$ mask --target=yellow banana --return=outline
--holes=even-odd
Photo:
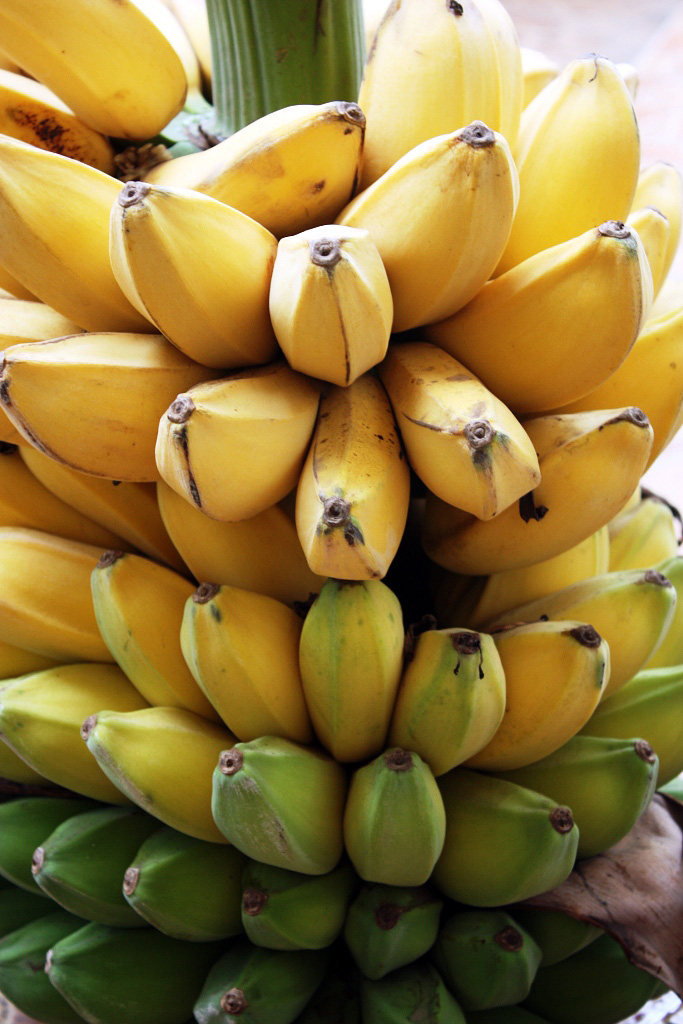
[[[502,4],[495,0],[474,0],[466,4],[440,0],[403,0],[388,7],[369,50],[358,100],[368,119],[360,185],[364,190],[414,147],[431,138],[454,130],[478,118],[514,143],[519,124],[523,89],[521,56],[514,27]]]
[[[319,399],[319,389],[317,383],[295,372],[282,360],[263,367],[251,368],[195,387],[177,396],[159,422],[156,449],[157,466],[162,479],[205,514],[215,519],[233,521],[254,516],[283,498],[296,484],[314,427]]]
[[[442,350],[426,342],[409,342],[393,346],[378,370],[392,404],[411,467],[430,490],[443,500],[484,520],[491,519],[536,486],[541,478],[535,449],[524,429],[505,405],[480,382],[464,365]]]
[[[592,54],[569,63],[524,110],[513,152],[520,178],[520,201],[507,245],[495,272],[500,274],[535,254],[579,235],[609,218],[623,222],[630,212],[639,172],[640,147],[637,123],[629,90],[617,68],[607,58]]]
[[[373,757],[383,749],[403,666],[404,631],[401,605],[393,591],[379,580],[352,582],[329,579],[307,612],[300,638],[299,661],[305,698],[318,739],[338,762],[355,762]]]
[[[634,211],[651,205],[666,217],[669,224],[669,232],[666,257],[662,271],[662,279],[666,279],[677,250],[680,239],[683,219],[683,179],[679,171],[672,165],[663,161],[656,161],[643,169],[639,175],[632,205]]]
[[[0,261],[8,272],[43,302],[87,330],[120,331],[150,330],[150,324],[130,304],[116,282],[109,260],[108,242],[110,209],[122,187],[121,183],[104,173],[70,158],[46,151],[3,135],[0,139]]]
[[[296,500],[296,525],[298,536],[310,569],[321,575],[347,580],[364,580],[384,577],[398,549],[407,519],[410,494],[409,470],[389,401],[381,384],[373,375],[365,374],[348,387],[341,388],[331,385],[321,399],[318,419],[313,438],[298,484]]]
[[[16,0],[7,0],[0,11],[0,35],[5,53],[33,77],[44,83],[66,103],[82,121],[103,134],[121,138],[146,139],[158,133],[182,107],[187,87],[185,71],[179,56],[164,32],[166,10],[160,0],[118,0],[113,4],[103,0],[72,0],[66,9],[58,0],[34,0],[29,4]]]
[[[176,16],[186,33],[192,46],[199,64],[204,85],[210,91],[212,79],[212,59],[208,17],[205,0],[164,0]]]
[[[560,68],[556,62],[545,53],[533,48],[522,46],[520,48],[523,77],[523,108],[526,108],[542,89],[556,78],[560,72]]]
[[[102,556],[91,573],[91,589],[95,616],[103,639],[113,657],[148,703],[156,706],[181,707],[213,720],[219,719],[214,709],[197,686],[183,659],[179,636],[186,600],[194,591],[193,584],[170,569],[137,555],[109,549]]]
[[[125,184],[112,208],[110,226],[110,257],[115,277],[131,304],[186,355],[207,366],[229,368],[268,362],[276,357],[277,347],[268,311],[268,295],[277,246],[275,237],[258,223],[233,208],[192,190],[154,187],[146,183],[132,181]]]
[[[225,843],[226,839],[214,823],[211,811],[212,773],[221,753],[233,746],[235,740],[228,730],[184,709],[176,708],[154,707],[136,711],[103,710],[89,716],[83,723],[81,734],[95,760],[120,792],[165,824],[185,834],[211,842]]]
[[[293,610],[273,598],[234,587],[204,583],[185,601],[181,618],[180,643],[185,661],[196,682],[230,730],[239,740],[248,742],[264,735],[280,736],[298,743],[312,743],[313,735],[304,697],[298,658],[302,620]]]
[[[622,408],[589,413],[546,416],[526,421],[524,425],[538,455],[542,481],[537,488],[490,521],[483,522],[448,505],[432,495],[427,497],[422,533],[423,546],[431,559],[449,570],[469,574],[487,574],[524,566],[550,558],[575,545],[607,523],[628,500],[643,472],[652,446],[653,434],[648,419],[640,409]]]
[[[416,752],[428,763],[435,776],[441,775],[467,760],[490,742],[501,725],[506,708],[506,676],[492,636],[458,628],[441,630],[428,630],[420,634],[402,677],[389,731],[388,743]]]
[[[608,698],[642,668],[664,639],[672,621],[677,599],[676,591],[668,579],[656,569],[610,572],[584,581],[507,611],[487,624],[487,629],[496,629],[509,623],[534,621],[541,618],[552,621],[572,619],[590,623],[607,642],[611,653],[611,670],[603,695]]]
[[[635,66],[627,62],[617,62],[615,65],[622,77],[627,87],[632,99],[635,100],[638,91],[639,83],[639,75]]]
[[[27,289],[1,265],[0,267],[0,286],[7,295],[2,297],[13,297],[30,301],[35,301],[36,297]]]
[[[387,275],[376,247],[366,230],[326,225],[282,239],[279,243],[271,283],[269,301],[270,315],[277,340],[290,366],[294,369],[339,386],[347,386],[382,360],[387,350],[392,325],[393,303]]]
[[[6,414],[3,408],[0,405],[0,442],[11,445],[23,446],[27,445],[26,439],[19,433],[14,425]]]
[[[362,0],[363,20],[364,24],[366,48],[366,54],[370,51],[374,36],[381,21],[388,9],[389,5],[389,0]]]
[[[494,632],[493,637],[505,674],[505,711],[500,726],[488,744],[466,762],[467,766],[483,770],[503,771],[523,767],[551,754],[575,735],[588,720],[597,706],[610,676],[610,647],[591,625],[575,620],[529,622]]]
[[[53,782],[86,796],[109,803],[124,804],[130,802],[106,777],[84,747],[80,737],[81,724],[85,718],[104,707],[113,712],[133,712],[148,706],[118,666],[86,663],[82,664],[67,664],[29,674],[3,684],[0,694],[0,731],[6,743],[33,769]]]
[[[633,345],[652,304],[652,276],[642,242],[635,231],[620,222],[609,221],[535,255],[485,285],[468,305],[444,322],[428,327],[427,337],[461,361],[516,413],[530,413],[561,407],[589,393],[617,370]]]
[[[649,206],[634,210],[627,219],[626,225],[634,230],[642,241],[650,268],[653,281],[653,299],[657,296],[664,281],[666,270],[666,262],[668,254],[668,239],[670,231],[669,222],[663,213],[653,207]]]
[[[95,618],[90,591],[90,575],[101,554],[101,548],[54,536],[37,530],[6,526],[0,528],[0,640],[20,647],[37,654],[60,661],[90,661],[109,662],[114,661],[100,635]]]
[[[0,645],[0,680],[8,679],[54,667],[60,663],[54,659],[50,658],[24,650],[10,643],[2,641]],[[0,776],[7,777],[3,775],[0,770]]]
[[[0,302],[0,344],[4,347],[18,343],[49,340],[61,336],[81,333],[80,327],[42,302],[1,297]]]
[[[36,448],[72,469],[109,479],[139,482],[152,481],[159,478],[153,451],[160,417],[178,392],[203,380],[208,370],[189,359],[160,335],[92,333],[69,336],[42,343],[13,345],[5,351],[0,374],[0,402],[19,432]]]
[[[253,122],[213,148],[160,163],[145,176],[152,185],[177,186],[195,189],[231,206],[256,220],[278,237],[294,234],[311,227],[331,222],[353,194],[356,186],[365,128],[365,115],[355,103],[332,102],[320,105],[298,105],[282,108]],[[279,169],[273,177],[273,167]]]
[[[0,739],[0,778],[25,785],[36,784],[43,786],[50,786],[51,782],[33,769],[8,746],[4,741]]]
[[[36,146],[76,159],[108,174],[114,174],[114,150],[109,140],[77,118],[53,92],[40,82],[6,70],[0,70],[0,132]]]
[[[337,223],[368,230],[385,266],[392,292],[394,308],[393,331],[401,331],[445,318],[466,304],[482,287],[494,269],[508,237],[518,199],[518,176],[505,137],[478,120],[456,131],[430,138],[409,150],[376,181],[356,197],[338,214]]]
[[[163,522],[157,500],[155,484],[126,482],[102,479],[71,469],[33,447],[24,443],[20,450],[21,457],[33,474],[49,491],[85,516],[121,537],[129,544],[154,560],[167,564],[180,573],[187,573],[187,567],[171,541]]]
[[[654,495],[646,497],[632,510],[620,513],[608,524],[609,536],[609,571],[616,571],[626,569],[644,569],[653,567],[665,559],[675,556],[678,549],[678,539],[675,519],[672,510],[663,500]]]

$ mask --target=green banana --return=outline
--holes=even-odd
[[[525,787],[464,768],[456,768],[438,780],[445,806],[447,825],[443,851],[435,867],[433,881],[442,892],[451,899],[476,906],[489,907],[520,901],[549,890],[563,882],[573,869],[578,842],[578,831],[569,808]]]
[[[683,663],[683,556],[674,556],[669,559],[658,564],[655,568],[668,579],[676,591],[677,600],[672,621],[661,643],[642,668],[647,669],[672,666]]]
[[[512,1005],[522,1001],[528,994],[542,958],[541,950],[531,936],[505,910],[488,910],[458,911],[450,916],[439,931],[432,953],[432,958],[450,990],[465,1010],[480,1010]]]
[[[415,1021],[423,1021],[427,1024],[465,1024],[465,1017],[455,998],[448,990],[440,974],[429,962],[423,960],[396,971],[379,980],[363,979],[361,983],[361,998],[362,1020],[368,1024],[410,1024]]]
[[[659,787],[659,791],[673,798],[683,804],[683,774],[680,774],[665,785]]]
[[[141,927],[144,923],[126,901],[121,891],[121,879],[130,860],[140,845],[158,826],[157,820],[132,808],[104,807],[75,815],[60,824],[34,851],[32,861],[32,874],[42,890],[64,909],[86,920],[114,926]]]
[[[333,961],[315,994],[304,1010],[296,1019],[295,1024],[361,1024],[360,1003],[356,970],[346,962],[344,958],[335,954]]]
[[[5,936],[44,915],[49,908],[43,896],[28,891],[17,886],[6,883],[0,892],[0,938],[4,938]]]
[[[245,940],[238,939],[210,970],[194,1007],[194,1016],[197,1024],[226,1024],[237,1019],[240,1024],[290,1024],[310,999],[324,976],[328,955],[328,950],[275,951],[256,946]]]
[[[254,944],[272,949],[288,950],[324,948],[332,944],[343,928],[348,905],[358,881],[348,861],[343,861],[329,873],[315,876],[307,875],[251,860],[245,867],[242,876],[242,922],[246,935]]]
[[[509,908],[515,919],[532,937],[540,948],[542,954],[541,967],[551,966],[567,958],[582,949],[603,934],[603,929],[561,912],[522,904]]]
[[[546,1020],[520,1006],[512,1006],[472,1012],[466,1014],[466,1024],[549,1024]]]
[[[225,838],[248,856],[268,864],[312,875],[325,874],[336,866],[343,852],[342,822],[346,785],[344,769],[324,752],[297,744],[280,737],[264,736],[248,743],[236,743],[233,748],[222,753],[213,775],[212,811],[216,825]]]
[[[675,666],[645,670],[637,674],[614,695],[601,703],[581,731],[579,735],[625,739],[641,736],[655,750],[659,759],[658,786],[664,786],[683,771],[683,664]]]
[[[589,857],[607,850],[624,837],[648,806],[656,788],[659,759],[648,742],[638,738],[618,739],[601,736],[577,735],[553,753],[527,766],[503,773],[497,773],[498,777],[529,788],[570,807],[579,831],[577,858]]]
[[[440,792],[430,768],[417,754],[396,747],[389,749],[368,764],[357,769],[352,776],[343,819],[344,841],[347,852],[358,874],[366,881],[398,886],[418,886],[427,882],[443,847],[446,828],[446,817]]]
[[[35,881],[31,868],[33,851],[57,826],[71,816],[98,807],[94,802],[76,798],[54,797],[23,797],[0,804],[0,874],[14,884],[35,894],[46,896]]]
[[[123,875],[123,896],[139,916],[169,937],[190,941],[210,941],[228,938],[241,933],[241,875],[246,859],[236,848],[223,844],[207,842],[164,826],[145,839]]]
[[[427,953],[436,939],[443,902],[433,890],[427,886],[413,887],[395,887],[378,884],[365,884],[350,905],[344,927],[344,939],[358,967],[367,978],[377,981],[392,971],[412,963]]]
[[[64,911],[55,910],[34,920],[6,936],[0,942],[0,990],[21,1012],[46,1024],[81,1024],[82,1019],[50,983],[43,969],[48,951],[53,945],[82,927],[82,920]]]
[[[523,1005],[532,1011],[541,1014],[554,1024],[615,1024],[639,1010],[658,990],[660,983],[656,977],[630,964],[622,947],[606,932],[588,946],[554,966],[541,968],[537,974],[528,997]]]

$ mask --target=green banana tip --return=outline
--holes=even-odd
[[[237,1016],[243,1013],[247,1009],[248,1005],[244,992],[238,988],[232,988],[223,995],[220,1001],[220,1006],[223,1011],[233,1016]]]
[[[45,858],[44,847],[39,847],[33,852],[31,863],[31,872],[34,877],[39,874],[43,866]]]
[[[132,896],[137,888],[140,876],[140,868],[131,865],[125,872],[122,886],[123,892],[126,896]]]
[[[221,751],[218,763],[218,767],[221,772],[227,776],[234,775],[242,769],[243,763],[243,756],[241,751],[233,749]]]
[[[562,835],[570,833],[574,826],[574,819],[570,808],[565,806],[557,806],[551,812],[549,818],[552,826],[558,834]]]
[[[374,917],[375,922],[380,929],[384,931],[390,931],[396,926],[404,911],[401,907],[395,904],[384,903],[375,908]]]
[[[258,916],[265,906],[268,900],[268,893],[252,888],[248,888],[244,890],[242,898],[242,906],[244,911],[248,916],[253,917]]]
[[[413,758],[411,752],[399,748],[395,748],[385,753],[385,763],[390,770],[397,772],[403,772],[410,771],[413,767]]]

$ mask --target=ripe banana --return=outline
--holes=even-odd
[[[365,190],[414,146],[477,119],[484,121],[514,144],[521,114],[523,85],[521,57],[514,27],[503,5],[496,0],[475,0],[467,5],[426,0],[404,0],[387,8],[368,53],[358,100],[368,119],[360,186]]]
[[[635,100],[638,90],[640,82],[638,71],[635,66],[628,62],[617,62],[615,65],[622,77],[627,87],[633,101]]]
[[[608,522],[624,506],[644,471],[652,445],[653,433],[647,416],[638,408],[617,408],[588,413],[564,414],[527,420],[524,425],[537,453],[541,472],[541,484],[492,520],[484,522],[453,508],[432,495],[427,496],[422,533],[422,542],[427,555],[438,564],[454,572],[485,574],[528,565],[553,557],[582,541]]]
[[[366,881],[396,886],[418,886],[426,883],[443,848],[446,826],[446,819],[443,802],[431,769],[417,754],[394,746],[369,763],[355,770],[351,780],[344,812],[344,845],[358,875]]]
[[[603,934],[603,929],[561,912],[530,905],[519,904],[509,908],[515,919],[529,933],[540,948],[542,953],[541,967],[550,966],[567,958],[582,949]]]
[[[82,744],[79,733],[83,720],[103,708],[110,708],[110,714],[117,712],[134,712],[148,705],[119,668],[113,665],[80,663],[60,666],[27,675],[3,684],[0,694],[0,731],[5,742],[32,768],[55,783],[91,798],[114,804],[128,804],[128,799],[103,773]]]
[[[268,596],[229,586],[205,583],[183,600],[178,618],[180,622],[179,639],[184,664],[211,706],[238,739],[247,742],[264,735],[283,736],[295,742],[311,743],[313,735],[304,697],[299,666],[299,640],[303,623],[299,615],[286,605]]]
[[[409,342],[392,346],[378,371],[389,396],[411,466],[426,486],[444,501],[484,520],[491,519],[540,483],[538,460],[532,444],[524,429],[505,405],[456,359],[427,342]]]
[[[634,211],[650,205],[660,211],[666,218],[669,224],[669,231],[667,243],[667,253],[662,270],[662,280],[666,279],[677,250],[680,239],[683,219],[683,179],[679,171],[672,165],[663,161],[656,161],[643,169],[639,175],[632,205]]]
[[[398,549],[406,525],[410,495],[410,473],[389,401],[381,383],[372,374],[365,374],[347,387],[330,386],[321,398],[316,427],[297,485],[295,518],[298,537],[310,569],[318,574],[343,580],[366,580],[384,577]]]
[[[533,48],[520,46],[523,76],[523,108],[526,108],[542,89],[557,77],[560,71],[559,65],[545,53]]]
[[[324,225],[283,239],[279,242],[271,279],[269,299],[270,316],[277,340],[292,369],[340,386],[347,386],[382,360],[387,350],[392,325],[393,302],[387,275],[377,248],[366,230],[341,226]]]
[[[650,206],[637,209],[630,213],[626,221],[626,226],[633,229],[642,242],[653,279],[653,298],[656,298],[664,282],[666,269],[665,265],[668,252],[668,238],[670,231],[669,222],[662,212]]]
[[[266,363],[277,357],[277,346],[268,311],[268,295],[277,246],[275,237],[258,223],[230,206],[200,193],[184,189],[156,187],[141,181],[128,181],[112,206],[110,225],[110,258],[114,274],[129,302],[186,356],[205,366],[227,368]]]
[[[355,192],[365,130],[365,115],[356,103],[330,102],[319,105],[298,105],[282,108],[255,121],[212,148],[160,163],[145,176],[150,184],[195,189],[231,206],[257,221],[279,238],[332,221]],[[273,166],[278,168],[277,176],[273,177]]]
[[[190,41],[200,66],[203,83],[206,89],[210,92],[212,77],[212,60],[208,16],[204,0],[164,0],[180,22]]]
[[[553,888],[565,880],[574,866],[578,841],[578,829],[574,823],[570,809],[530,789],[459,766],[441,778],[439,784],[445,806],[447,826],[444,848],[435,868],[433,881],[446,896],[455,901],[481,907],[492,907],[523,900]]]
[[[189,836],[169,827],[161,826],[140,845],[123,876],[123,894],[128,903],[143,920],[165,934],[184,941],[203,942],[229,938],[241,932],[241,874],[247,859],[235,848],[224,844],[209,842]]]
[[[5,741],[0,740],[0,778],[14,782],[31,785],[31,784],[49,788],[53,784],[33,769],[9,747]]]
[[[223,522],[211,519],[162,481],[157,484],[158,506],[165,528],[182,558],[196,579],[239,587],[268,595],[287,604],[307,600],[310,594],[318,592],[325,580],[310,570],[299,542],[293,518],[282,504],[276,504],[251,518],[235,522]]]
[[[233,745],[234,737],[224,728],[182,708],[152,707],[141,710],[122,712],[107,710],[89,714],[81,727],[81,735],[96,762],[118,790],[151,815],[180,832],[211,842],[225,842],[224,837],[214,823],[210,809],[211,773],[220,753]]]
[[[609,536],[609,571],[655,567],[660,562],[675,556],[678,549],[678,538],[675,518],[670,507],[659,497],[653,495],[643,498],[635,508],[627,512],[622,511],[608,524]]]
[[[385,584],[377,580],[353,582],[328,579],[306,614],[301,633],[298,655],[305,700],[318,739],[338,762],[355,762],[373,757],[383,749],[403,667],[404,634],[402,610],[399,600]]]
[[[408,151],[376,181],[349,203],[337,216],[337,224],[368,230],[384,264],[393,296],[393,331],[401,331],[448,317],[468,302],[490,277],[508,238],[518,200],[518,178],[507,140],[480,120],[466,126],[426,140]]]
[[[193,584],[170,569],[137,555],[109,549],[101,557],[91,574],[91,590],[94,610],[100,632],[112,656],[136,688],[150,705],[185,708],[213,721],[220,721],[217,713],[196,684],[183,659],[179,635],[186,600],[193,594]]]
[[[379,980],[362,979],[360,985],[360,997],[363,1021],[371,1021],[375,1024],[392,1024],[407,1021],[427,1020],[436,1024],[465,1024],[465,1017],[454,997],[447,988],[442,977],[428,960],[424,959],[418,963],[402,968]]]
[[[513,143],[513,155],[519,174],[521,197],[508,243],[495,272],[501,274],[535,254],[575,237],[609,218],[624,222],[631,208],[639,173],[640,149],[638,127],[629,90],[615,65],[607,58],[592,54],[570,62],[523,111],[517,138]]]
[[[618,221],[610,221],[534,255],[485,285],[467,306],[446,321],[429,327],[427,337],[462,362],[516,413],[534,413],[566,405],[591,392],[611,376],[626,359],[648,315],[652,302],[652,277],[645,250],[635,230]]]
[[[93,333],[69,336],[42,343],[14,345],[4,352],[0,377],[0,400],[11,421],[30,444],[72,469],[109,479],[148,483],[159,478],[153,451],[160,417],[178,392],[203,380],[208,370],[189,359],[159,334]]]
[[[662,641],[644,665],[643,669],[673,666],[683,664],[683,557],[676,554],[654,566],[654,568],[667,578],[676,591],[677,597],[674,613],[671,623]]]
[[[42,341],[66,335],[81,333],[80,326],[41,302],[2,297],[0,301],[0,343],[4,347],[24,342]]]
[[[130,304],[116,282],[109,259],[108,244],[110,209],[121,188],[121,183],[104,173],[70,158],[38,148],[3,135],[0,140],[0,261],[8,272],[39,299],[83,328],[96,331],[147,331],[150,324]],[[0,35],[6,11],[0,11]]]
[[[0,286],[3,292],[3,298],[17,298],[30,301],[37,301],[35,296],[27,289],[22,285],[2,266],[0,266]]]
[[[62,822],[71,816],[96,807],[96,803],[72,797],[33,796],[8,800],[0,805],[0,875],[14,885],[42,898],[47,913],[52,905],[35,881],[31,871],[32,854],[36,847]]]
[[[0,680],[8,679],[55,666],[59,663],[57,660],[27,651],[12,644],[0,640]],[[4,776],[0,772],[0,777],[10,777]]]
[[[255,367],[195,386],[187,393],[179,393],[159,421],[155,453],[158,471],[165,482],[189,502],[212,518],[231,521],[250,518],[284,498],[296,484],[314,427],[319,401],[319,386],[313,381],[295,372],[282,360],[263,367]]]
[[[27,5],[18,0],[9,0],[0,11],[0,31],[4,52],[24,70],[54,91],[84,123],[99,132],[119,138],[146,139],[157,134],[182,107],[187,89],[187,79],[180,57],[165,32],[168,14],[160,0],[140,0],[111,4],[103,0],[76,0],[64,11],[58,0],[38,0]]]
[[[571,807],[579,832],[577,858],[592,857],[612,847],[626,835],[650,803],[657,784],[659,760],[648,741],[638,739],[617,739],[584,735],[576,735],[550,755],[526,766],[502,773],[499,777],[534,790]]]
[[[607,643],[610,653],[610,668],[601,697],[606,699],[617,691],[642,668],[665,637],[672,621],[677,601],[676,590],[665,576],[656,569],[612,572],[586,580],[509,611],[487,624],[487,628],[496,629],[509,623],[573,619],[590,624]]]

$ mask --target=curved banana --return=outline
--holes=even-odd
[[[32,301],[37,301],[35,296],[1,265],[0,268],[0,286],[7,294],[2,297],[12,297]]]
[[[51,787],[52,783],[38,772],[28,765],[3,739],[0,743],[0,778],[23,784]]]
[[[683,220],[683,178],[677,168],[671,164],[663,161],[656,161],[643,169],[639,175],[631,209],[636,210],[649,206],[661,211],[669,223],[666,258],[661,272],[662,280],[666,279],[678,248]]]
[[[538,461],[532,444],[524,429],[505,405],[459,362],[435,346],[424,341],[392,345],[378,371],[390,399],[411,467],[430,490],[443,500],[484,520],[491,519],[536,486],[540,480]]]
[[[560,67],[553,59],[543,52],[533,48],[522,46],[520,48],[523,78],[523,108],[526,108],[542,89],[556,78],[560,72]]]
[[[676,590],[677,598],[673,617],[664,638],[644,665],[642,670],[648,670],[653,668],[674,666],[683,664],[683,556],[675,555],[658,563],[654,568],[665,576]]]
[[[212,79],[212,59],[209,28],[208,15],[204,0],[165,0],[170,9],[177,17],[188,37],[198,60],[204,85],[210,91]]]
[[[507,240],[518,200],[518,177],[506,138],[478,120],[456,131],[430,138],[409,150],[376,181],[357,196],[338,215],[337,224],[368,230],[385,266],[393,298],[393,331],[401,331],[448,317],[472,299],[490,276]]]
[[[655,567],[664,560],[671,558],[677,554],[679,544],[675,518],[671,508],[658,496],[645,496],[634,509],[620,513],[608,524],[609,538],[609,571],[613,572],[628,569],[645,569]]]
[[[428,338],[461,361],[516,413],[534,413],[563,406],[591,392],[616,371],[632,347],[652,306],[652,276],[643,244],[634,229],[616,221],[607,221],[583,234],[538,253],[483,286],[471,302],[452,317],[427,329]]]
[[[245,519],[255,515],[284,498],[296,485],[315,424],[319,400],[319,385],[313,380],[295,372],[282,360],[263,367],[251,368],[198,385],[175,398],[159,421],[155,453],[157,468],[162,479],[180,495],[211,518],[230,521]]]
[[[0,680],[10,679],[16,677],[56,666],[60,661],[28,651],[4,641],[0,641]],[[0,777],[9,777],[4,775],[0,771]]]
[[[427,555],[438,564],[452,571],[470,574],[486,574],[532,564],[552,557],[577,544],[609,521],[629,499],[645,468],[652,444],[652,429],[646,416],[639,408],[621,408],[593,412],[540,417],[525,422],[524,427],[533,443],[539,459],[541,482],[537,488],[491,520],[483,522],[454,508],[428,494],[422,528],[422,542]]]
[[[356,103],[332,102],[321,105],[298,105],[282,108],[255,121],[212,148],[161,163],[146,174],[146,181],[154,185],[183,187],[195,189],[231,206],[253,218],[279,238],[332,221],[355,192],[365,129],[365,116]],[[278,166],[278,175],[273,177],[273,166]]]
[[[185,355],[206,366],[228,368],[268,362],[276,357],[277,347],[268,311],[268,295],[277,246],[275,237],[258,223],[232,207],[200,193],[184,189],[155,187],[144,182],[128,181],[112,207],[110,226],[110,256],[114,275],[131,304]]]
[[[666,271],[666,261],[668,254],[668,240],[670,232],[669,222],[663,213],[651,206],[634,209],[629,215],[625,223],[629,228],[633,228],[642,242],[653,279],[653,300],[657,296],[664,282]]]
[[[54,310],[42,302],[2,297],[0,301],[0,344],[4,347],[19,343],[49,340],[66,335],[81,333],[81,328],[75,323]]]
[[[496,0],[476,0],[465,5],[434,0],[406,0],[387,9],[369,49],[358,100],[368,119],[361,177],[361,188],[367,188],[416,145],[477,119],[485,122],[513,143],[518,131],[523,89],[521,56],[514,26],[503,5]]]
[[[523,111],[518,136],[513,145],[513,154],[520,178],[520,201],[508,243],[495,272],[503,273],[535,254],[579,235],[609,218],[623,222],[630,212],[639,172],[640,144],[637,123],[629,90],[615,65],[606,58],[593,54],[570,62]]]
[[[0,376],[0,402],[19,432],[35,447],[70,468],[109,479],[137,482],[153,481],[159,478],[153,450],[160,418],[177,393],[205,379],[207,369],[187,358],[159,334],[92,333],[69,336],[42,343],[14,345],[4,351]]]
[[[312,442],[299,478],[296,497],[296,527],[299,540],[311,571],[342,580],[365,580],[384,577],[397,551],[405,528],[408,513],[410,484],[409,470],[389,401],[382,385],[373,375],[365,374],[348,387],[329,386],[322,398]]]

